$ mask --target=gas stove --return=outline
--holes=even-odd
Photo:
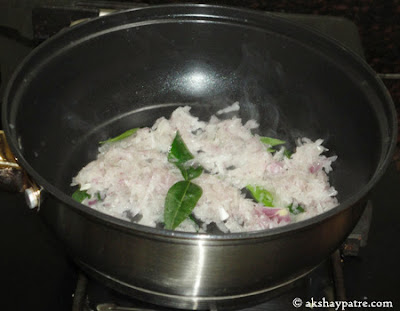
[[[339,281],[335,283],[333,275],[337,275],[342,273],[340,264],[335,266],[334,262],[340,262],[340,255],[338,251],[332,257],[332,259],[328,259],[306,277],[270,292],[264,298],[265,302],[257,304],[249,304],[233,310],[249,311],[288,310],[288,308],[293,308],[293,300],[296,298],[306,301],[312,297],[319,300],[325,297],[333,300],[337,297],[336,293],[337,289],[336,286],[343,286],[338,290],[344,292],[343,283]],[[81,273],[78,277],[77,287],[74,298],[76,307],[73,311],[116,311],[120,310],[133,311],[137,310],[144,311],[172,311],[176,309],[157,306],[148,302],[139,301],[123,295],[101,285],[101,284]],[[211,306],[209,310],[216,311],[220,309],[216,306]],[[82,295],[77,295],[77,293],[85,293]]]
[[[156,310],[173,310],[154,305],[149,302],[138,301],[106,287],[78,269],[68,256],[64,249],[41,221],[40,214],[27,208],[23,197],[18,194],[0,192],[0,222],[2,254],[0,262],[2,268],[2,279],[5,285],[2,304],[3,310],[70,310],[77,311]],[[372,194],[360,222],[339,250],[308,275],[294,282],[270,292],[261,304],[242,306],[238,306],[238,310],[252,311],[259,310],[284,310],[305,309],[304,303],[311,300],[381,300],[392,301],[394,307],[400,307],[400,301],[396,292],[399,270],[396,258],[400,253],[399,243],[395,242],[399,234],[399,209],[395,208],[399,201],[400,175],[392,164]],[[115,10],[145,5],[141,3],[132,4],[112,2],[77,2],[73,5],[66,7],[50,7],[40,6],[28,9],[22,14],[20,9],[10,14],[16,19],[9,24],[0,26],[1,91],[3,91],[12,71],[27,53],[42,42],[71,24],[83,19],[90,18]],[[344,47],[359,55],[364,56],[356,25],[346,19],[336,17],[275,13],[277,15],[321,32],[341,42]],[[211,306],[211,310],[219,310]]]

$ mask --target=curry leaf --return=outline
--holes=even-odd
[[[283,154],[288,158],[290,159],[292,155],[292,152],[288,151],[290,150],[285,149],[284,150]]]
[[[304,208],[300,205],[298,205],[295,207],[293,207],[293,203],[291,203],[288,207],[290,213],[295,215],[305,212]]]
[[[193,160],[194,156],[190,152],[179,133],[179,131],[177,131],[176,135],[172,143],[170,150],[168,154],[168,161],[174,164],[178,167],[181,172],[184,179],[188,181],[193,179],[201,175],[204,169],[200,166],[193,166],[188,163],[188,161]]]
[[[261,136],[260,139],[261,142],[270,146],[267,150],[272,153],[273,153],[277,150],[276,149],[272,147],[280,145],[287,143],[285,141],[278,139],[269,137],[265,137]],[[285,153],[285,157],[286,155],[289,159],[291,157],[289,156]],[[286,152],[286,149],[285,150]]]
[[[247,185],[246,187],[251,193],[253,197],[257,202],[261,203],[265,206],[269,207],[273,207],[273,197],[271,193],[267,190],[259,186],[257,186]]]
[[[193,209],[196,205],[202,194],[202,189],[197,185],[189,181],[185,180],[186,181],[180,181],[176,183],[170,188],[168,192],[165,200],[164,219],[165,225],[165,229],[173,230],[183,222],[191,213]]]
[[[195,167],[189,166],[191,167],[186,167],[185,169],[187,173],[187,178],[184,180],[191,180],[195,178],[196,178],[202,174],[203,170],[204,169],[200,166]],[[181,171],[182,173],[182,170]]]
[[[80,191],[79,189],[75,191],[72,195],[72,197],[75,201],[82,202],[84,199],[92,197],[86,192],[86,190],[81,191],[81,189]]]
[[[103,200],[99,192],[97,192],[96,195],[98,201],[103,201]]]
[[[276,149],[272,147],[280,145],[287,143],[284,141],[279,139],[268,137],[260,137],[260,141],[263,143],[268,145],[271,146],[271,147],[267,149],[270,153],[276,152]],[[291,158],[292,152],[291,152],[285,148],[284,149],[283,153],[287,158]]]
[[[202,194],[202,188],[191,182],[191,180],[201,175],[204,169],[200,166],[195,167],[190,164],[194,157],[190,152],[183,140],[178,131],[177,132],[168,154],[168,161],[176,165],[181,172],[182,176],[186,180],[175,183],[169,190],[166,197],[164,211],[164,218],[165,228],[173,230],[183,222],[186,218],[190,217],[192,211]]]
[[[139,128],[135,128],[128,130],[121,134],[117,136],[104,141],[100,141],[99,143],[101,144],[105,144],[106,143],[119,141],[124,139],[134,134]]]
[[[173,163],[183,163],[193,159],[194,158],[193,156],[188,149],[181,136],[179,132],[180,131],[177,131],[174,139],[171,146],[168,156],[168,160]]]
[[[200,227],[196,220],[196,218],[192,215],[194,214],[192,214],[188,216],[188,218],[192,223],[197,233],[198,232],[200,231]]]
[[[282,140],[274,138],[269,137],[265,137],[261,136],[260,139],[261,142],[265,144],[270,145],[272,147],[279,145],[285,144],[286,142]]]

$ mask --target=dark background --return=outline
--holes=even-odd
[[[2,197],[0,208],[0,277],[5,288],[0,293],[3,305],[2,310],[29,310],[50,310],[53,305],[63,305],[70,309],[75,277],[63,250],[42,224],[37,213],[25,208],[23,196],[1,192]],[[363,248],[358,257],[345,257],[343,263],[348,300],[393,300],[394,310],[400,310],[400,296],[399,292],[400,272],[400,145],[398,144],[393,160],[388,170],[371,195],[373,206],[373,218],[367,246]],[[358,27],[366,61],[377,73],[400,73],[400,0],[390,1],[365,0],[315,1],[284,0],[256,1],[224,0],[226,1],[201,1],[201,3],[231,5],[272,12],[326,15],[344,17],[353,22]],[[56,6],[71,5],[72,1],[4,1],[0,0],[0,62],[1,78],[0,93],[4,91],[5,84],[15,67],[33,47],[34,31],[32,27],[32,8],[44,5]],[[400,81],[396,79],[383,79],[392,97],[398,112],[400,108]],[[184,3],[189,1],[168,1],[154,0],[138,2],[149,4]],[[293,309],[288,303],[288,310]],[[52,257],[47,256],[50,251]]]
[[[159,0],[137,1],[120,1],[118,3],[135,3],[153,5],[175,3],[197,3],[227,5],[237,6],[252,9],[274,12],[337,16],[347,18],[357,26],[360,36],[366,62],[378,73],[400,73],[400,0],[377,1],[371,0],[339,0],[335,1],[311,0],[249,0],[189,1]],[[0,25],[18,29],[21,35],[26,41],[26,46],[33,35],[31,15],[31,9],[40,6],[67,6],[80,1],[54,0],[0,0]],[[12,72],[13,68],[28,51],[21,51],[11,60],[4,60],[0,44],[0,65],[7,68],[2,68],[3,79]],[[400,108],[400,79],[382,79],[391,94],[398,112]],[[400,151],[396,154],[395,158],[400,164]],[[4,65],[4,61],[10,63]]]

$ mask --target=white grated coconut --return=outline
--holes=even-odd
[[[261,142],[259,136],[252,134],[251,130],[259,126],[253,119],[243,125],[241,119],[234,117],[225,121],[212,116],[209,122],[203,122],[190,114],[190,106],[176,108],[169,120],[163,117],[157,120],[151,128],[141,128],[133,135],[120,141],[107,143],[100,147],[98,158],[84,167],[73,180],[72,185],[79,185],[81,190],[86,190],[91,198],[85,199],[82,203],[101,212],[123,219],[154,227],[163,222],[164,204],[167,192],[172,185],[182,179],[181,173],[175,165],[168,162],[167,155],[172,142],[178,130],[187,147],[195,157],[194,161],[204,167],[204,172],[194,182],[202,188],[203,193],[193,211],[193,215],[201,224],[200,228],[190,220],[186,220],[175,230],[207,232],[207,226],[213,223],[223,232],[241,232],[273,228],[314,216],[337,206],[336,191],[329,183],[327,174],[332,170],[331,163],[337,158],[321,155],[327,149],[322,146],[323,141],[319,139],[314,142],[306,138],[299,139],[295,151],[290,158],[286,157],[283,150],[272,153],[267,150],[270,146]],[[266,207],[250,198],[246,197],[242,189],[249,185],[256,185],[268,190],[274,197],[273,207]],[[295,215],[289,212],[290,205],[294,208],[300,206],[306,211]],[[218,112],[220,114],[238,110],[240,104],[236,104]]]

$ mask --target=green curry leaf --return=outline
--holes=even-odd
[[[179,170],[181,170],[181,173],[183,169],[185,170],[187,174],[187,178],[184,179],[187,180],[191,180],[195,178],[196,178],[202,174],[203,170],[204,169],[200,166],[196,166],[198,167],[187,167]]]
[[[268,145],[272,147],[279,145],[285,144],[286,142],[282,140],[274,138],[268,137],[266,137],[260,136],[260,141],[263,143]]]
[[[202,166],[192,166],[190,162],[194,157],[190,152],[183,140],[178,131],[172,143],[168,156],[168,161],[178,167],[185,181],[180,181],[174,184],[169,190],[165,199],[164,218],[165,228],[172,230],[181,224],[186,218],[190,217],[192,211],[203,193],[201,187],[191,182],[191,180],[201,175],[203,171]]]
[[[304,208],[300,205],[298,205],[295,207],[293,207],[293,203],[291,203],[288,207],[290,213],[295,215],[305,212]]]
[[[274,148],[272,147],[285,144],[286,142],[282,140],[274,138],[268,137],[262,137],[261,135],[260,140],[261,142],[270,146],[267,150],[272,153],[276,152],[277,150]],[[283,153],[287,158],[291,158],[292,152],[291,152],[285,148],[284,149]]]
[[[181,136],[179,132],[180,131],[177,131],[174,139],[171,146],[170,150],[168,154],[168,161],[172,162],[173,163],[183,163],[193,159],[194,158],[193,156],[188,149]]]
[[[83,191],[78,189],[72,194],[72,198],[76,201],[81,203],[84,199],[88,198],[88,199],[92,197],[86,192],[88,191],[84,190]]]
[[[104,141],[100,141],[99,143],[101,144],[105,144],[106,143],[119,141],[124,139],[134,134],[139,128],[134,128],[129,130],[128,130],[121,134],[115,137],[108,139]]]
[[[284,149],[283,153],[289,160],[291,158],[292,154],[292,152],[288,151],[290,150]]]
[[[189,181],[185,180],[186,181],[180,181],[174,184],[169,190],[166,197],[165,202],[164,217],[165,229],[173,230],[183,222],[191,213],[193,209],[196,205],[202,194],[202,189],[197,185]]]
[[[179,133],[179,131],[177,131],[176,135],[172,143],[170,150],[168,154],[168,161],[176,165],[181,172],[184,179],[188,181],[193,179],[201,175],[204,169],[200,166],[192,166],[188,164],[188,160],[189,161],[195,158],[190,152]]]
[[[193,215],[194,214],[192,214],[188,216],[188,218],[192,223],[197,233],[198,232],[200,231],[200,227],[195,218]]]
[[[272,194],[267,190],[259,186],[257,186],[247,185],[246,187],[251,193],[253,197],[257,202],[261,203],[265,206],[269,207],[273,207],[273,201],[274,199]]]

